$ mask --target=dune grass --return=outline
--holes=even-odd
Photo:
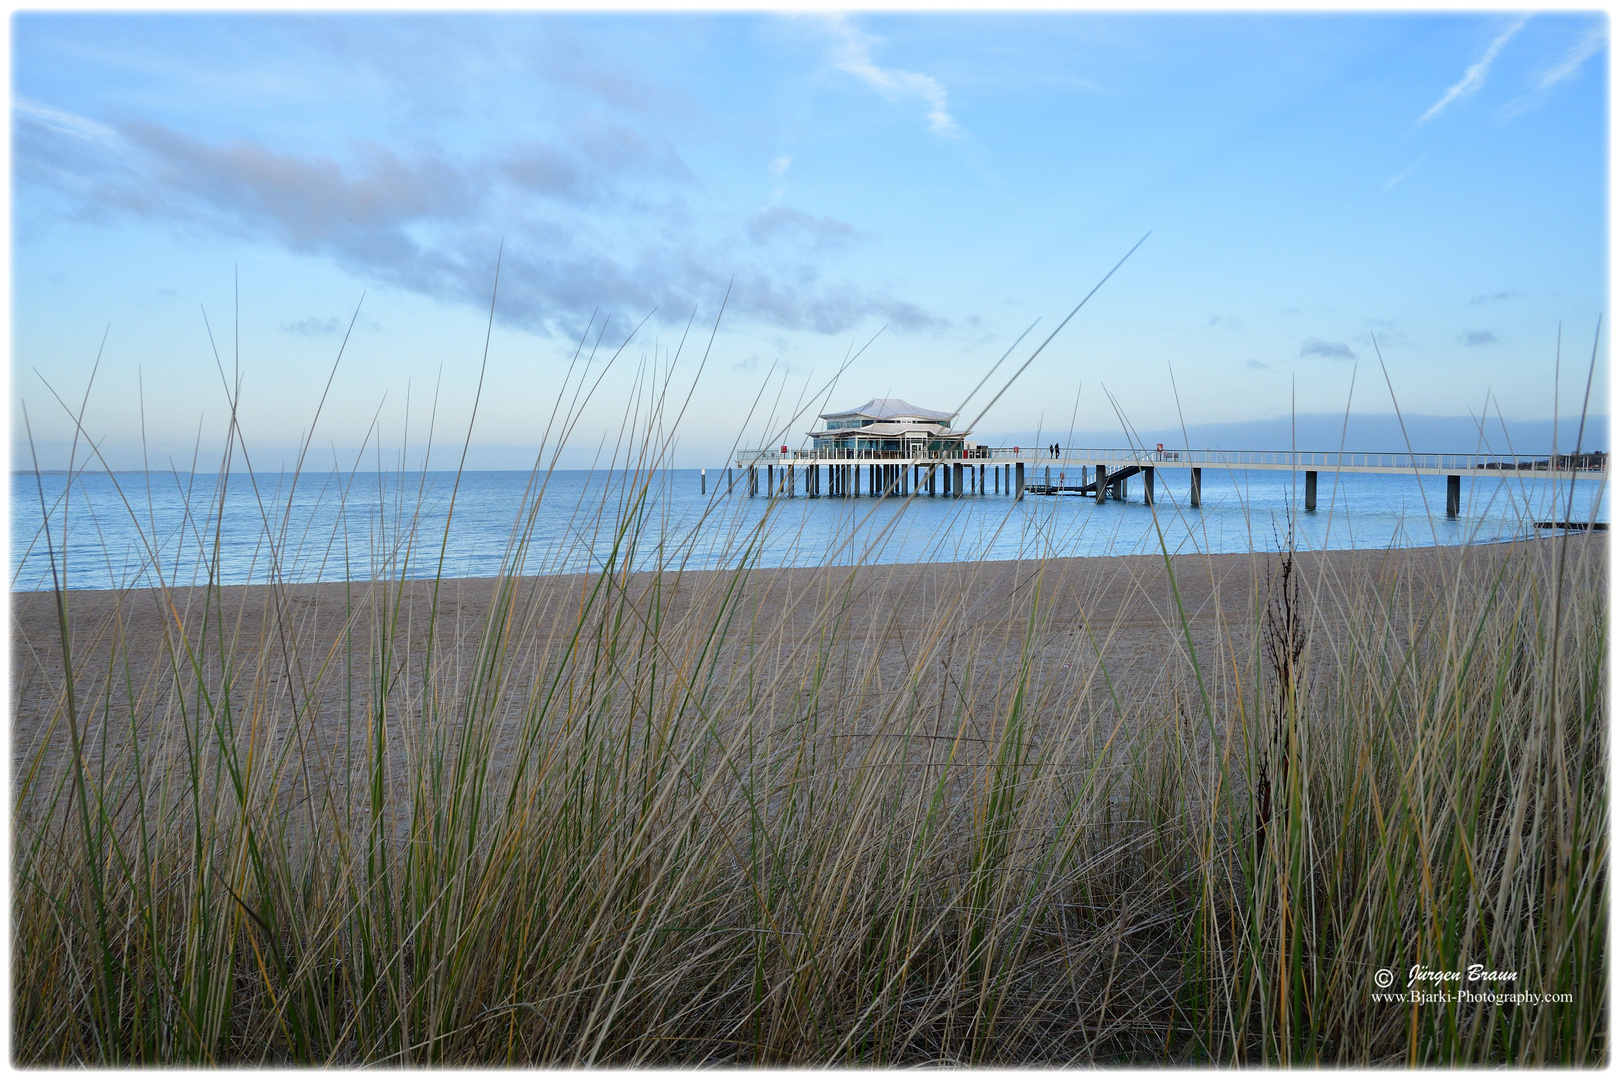
[[[689,572],[662,531],[654,497],[673,437],[655,409],[632,415],[607,494],[573,509],[578,533],[612,539],[600,570],[556,579],[519,575],[548,485],[542,469],[513,527],[504,574],[481,584],[411,576],[406,552],[437,551],[396,476],[394,516],[376,524],[393,556],[319,586],[277,577],[307,543],[266,495],[267,584],[227,587],[208,543],[198,543],[200,578],[97,598],[58,587],[54,636],[26,637],[14,612],[12,1020],[15,1061],[30,1064],[452,1064],[1599,1063],[1607,1060],[1607,564],[1601,540],[1573,538],[1338,560],[1280,552],[1228,564],[1195,555],[1129,561],[1130,616],[1073,564],[1034,550],[1014,568],[953,564],[924,575],[837,559],[787,573],[756,566],[764,523],[726,528],[725,570]],[[1402,993],[1415,966],[1451,972],[1516,972],[1500,991],[1557,996],[1553,1002],[1394,1003],[1374,1000],[1380,968]],[[217,534],[222,497],[189,529],[200,541]]]

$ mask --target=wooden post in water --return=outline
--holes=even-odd
[[[1016,463],[1016,469],[1015,484],[1016,492],[1015,499],[1020,501],[1023,498],[1025,485],[1025,468],[1023,462],[1021,461]]]
[[[774,496],[776,492],[774,473],[774,464],[767,464],[767,497]]]
[[[1310,512],[1316,511],[1317,497],[1317,472],[1308,470],[1305,475],[1306,479],[1305,492],[1305,511]]]
[[[1458,516],[1460,509],[1460,475],[1448,475],[1446,479],[1446,517],[1451,518]]]
[[[1106,500],[1107,476],[1108,471],[1106,466],[1099,464],[1096,471],[1096,479],[1095,498],[1097,503],[1101,504]]]
[[[700,494],[706,494],[706,468],[700,469]]]
[[[1190,507],[1195,508],[1201,507],[1201,468],[1191,468],[1190,493]]]
[[[1144,483],[1144,505],[1152,505],[1154,496],[1154,467],[1147,467],[1143,469]]]

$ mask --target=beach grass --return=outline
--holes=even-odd
[[[1138,600],[1127,615],[1079,564],[1034,545],[1017,564],[893,568],[842,556],[790,572],[758,566],[763,537],[781,518],[728,526],[723,570],[687,571],[654,510],[676,425],[636,405],[598,503],[572,507],[577,533],[611,539],[597,571],[552,579],[521,574],[550,473],[541,467],[513,526],[504,573],[475,584],[409,570],[446,541],[422,528],[403,481],[377,530],[391,556],[319,586],[277,576],[314,542],[266,494],[263,585],[224,585],[215,548],[223,495],[188,528],[199,539],[196,581],[153,558],[156,587],[91,594],[63,587],[29,598],[55,632],[25,635],[14,610],[12,1032],[18,1064],[1054,1065],[1075,1063],[1598,1064],[1607,1061],[1607,562],[1598,537],[1335,556],[1290,552],[1101,560]],[[1379,1002],[1374,992],[1404,993],[1419,970],[1464,975],[1417,989],[1549,996],[1542,1001]],[[1513,981],[1467,981],[1472,966]]]

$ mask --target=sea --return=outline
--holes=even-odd
[[[1091,497],[987,494],[898,498],[749,497],[744,472],[720,468],[622,472],[308,473],[298,477],[169,473],[13,473],[11,566],[13,591],[318,581],[598,572],[608,567],[644,570],[936,562],[1159,553],[1353,549],[1492,543],[1545,534],[1535,521],[1608,521],[1608,492],[1600,476],[1561,482],[1522,473],[1463,476],[1461,513],[1445,516],[1445,477],[1321,473],[1316,510],[1304,511],[1304,474],[1205,468],[1200,508],[1189,507],[1186,470],[1159,470],[1153,504],[1145,503],[1140,478],[1130,482],[1125,499],[1099,504]]]

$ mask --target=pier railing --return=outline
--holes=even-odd
[[[1600,452],[1576,455],[1427,454],[1321,451],[1165,450],[1061,448],[1055,456],[1049,449],[1017,447],[977,447],[964,450],[938,451],[851,450],[847,449],[795,450],[748,449],[737,452],[738,467],[807,463],[830,464],[861,462],[1021,462],[1062,467],[1099,463],[1114,466],[1206,467],[1280,469],[1301,471],[1374,470],[1468,473],[1486,471],[1545,471],[1599,473],[1606,469],[1607,455]]]

